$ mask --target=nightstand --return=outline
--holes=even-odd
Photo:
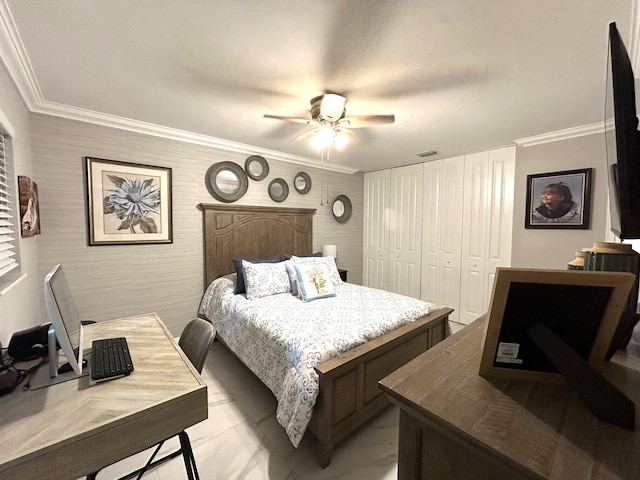
[[[342,269],[338,269],[339,274],[342,281],[345,282],[347,281],[347,272],[349,271]]]

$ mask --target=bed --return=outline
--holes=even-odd
[[[452,310],[430,308],[428,313],[389,331],[369,339],[346,351],[339,351],[332,357],[319,357],[322,361],[311,366],[310,378],[319,385],[312,410],[299,412],[301,417],[310,416],[304,420],[302,431],[295,422],[287,432],[294,445],[304,431],[310,431],[317,439],[317,456],[319,464],[324,467],[330,463],[334,445],[388,405],[388,401],[378,388],[377,381],[445,338],[448,333],[447,319]],[[314,209],[200,204],[204,217],[204,236],[206,292],[199,312],[215,324],[221,320],[217,317],[225,309],[235,311],[237,303],[256,306],[241,295],[231,295],[236,281],[232,257],[263,258],[276,254],[308,255],[312,253],[313,223]],[[336,297],[314,301],[315,309],[327,307],[338,299],[357,298],[365,287],[344,284],[336,286]],[[228,329],[220,328],[216,337],[241,360],[250,358],[238,345],[242,345]],[[265,303],[289,302],[291,313],[297,299],[288,292],[266,299]],[[279,388],[248,360],[243,362],[273,391]],[[212,290],[225,298],[213,301]],[[280,400],[277,415],[281,424],[281,409]],[[349,321],[359,316],[350,313]]]

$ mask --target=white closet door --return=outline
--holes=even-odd
[[[450,317],[451,321],[459,321],[460,315],[461,264],[462,246],[463,214],[464,176],[464,157],[454,157],[443,160],[442,199],[441,246],[441,265],[439,283],[441,291],[438,306],[454,308],[454,311]]]
[[[421,300],[433,302],[440,306],[441,298],[441,287],[439,279],[440,275],[442,250],[442,198],[443,164],[441,160],[424,163],[423,200],[423,223],[422,246]],[[459,290],[459,285],[455,288]]]
[[[389,209],[390,169],[376,172],[364,174],[364,190],[363,253],[363,285],[388,291],[389,268],[388,270]]]
[[[489,152],[481,152],[465,156],[464,179],[464,198],[463,221],[461,278],[460,322],[466,324],[474,320],[485,312],[485,259],[488,205],[489,195]]]
[[[463,196],[464,168],[464,157],[460,156],[424,163],[422,259],[421,298],[435,303],[440,307],[449,307],[455,309],[449,319],[458,321],[459,314],[461,254],[462,238]]]
[[[391,175],[389,229],[389,256],[390,266],[389,287],[390,291],[420,299],[421,251],[422,223],[422,200],[423,164],[416,164],[391,170]]]
[[[515,147],[507,147],[501,149],[489,151],[489,169],[491,173],[491,191],[489,201],[489,225],[487,235],[485,270],[484,312],[488,310],[495,274],[496,267],[507,267],[511,265],[514,184],[515,170]]]

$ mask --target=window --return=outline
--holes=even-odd
[[[19,213],[16,208],[15,176],[14,176],[11,168],[10,149],[10,137],[0,134],[0,285],[2,285],[7,273],[19,267],[18,242],[19,220]]]

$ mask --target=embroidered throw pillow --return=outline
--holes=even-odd
[[[298,282],[298,288],[303,302],[306,302],[322,298],[331,297],[335,297],[336,295],[334,286],[327,268],[324,264],[294,264]]]
[[[292,256],[291,261],[295,264],[304,264],[325,265],[327,269],[330,278],[334,286],[336,286],[342,283],[335,261],[334,256],[320,257],[302,257]]]
[[[254,263],[242,261],[245,276],[246,292],[246,296],[249,300],[282,293],[291,292],[291,287],[290,280],[283,262],[275,263]]]
[[[276,255],[271,257],[258,259],[247,259],[240,257],[233,257],[232,261],[237,274],[236,283],[236,287],[235,294],[245,293],[246,290],[244,276],[244,272],[242,264],[243,260],[253,263],[276,263],[281,261],[280,256]]]

